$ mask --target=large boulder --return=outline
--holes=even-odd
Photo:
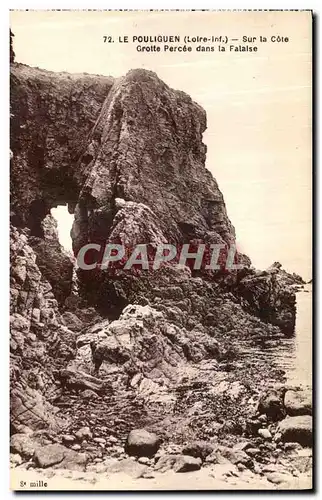
[[[16,453],[20,455],[25,459],[29,459],[34,455],[35,449],[39,446],[35,440],[29,435],[21,433],[17,433],[12,435],[10,441],[10,448],[12,453]]]
[[[284,400],[284,404],[287,414],[291,416],[304,415],[312,415],[312,395],[311,391],[305,390],[307,391],[301,390],[296,391],[294,390],[288,390],[285,394]]]
[[[148,432],[144,429],[135,429],[130,432],[127,438],[125,449],[126,453],[131,456],[144,457],[153,457],[159,449],[160,444],[160,440],[156,434]]]
[[[36,465],[42,468],[45,468],[62,462],[68,449],[64,446],[59,444],[50,444],[39,449],[35,451],[34,458]]]
[[[194,456],[175,454],[163,454],[158,460],[156,464],[155,469],[159,472],[163,473],[167,472],[171,470],[178,473],[189,472],[201,469],[202,462],[200,458],[192,457]]]
[[[82,441],[85,439],[90,439],[94,436],[93,435],[89,427],[82,427],[77,431],[75,435],[78,440]]]
[[[282,419],[285,415],[285,411],[284,407],[283,400],[281,393],[275,390],[269,390],[263,394],[260,398],[257,409],[260,414],[267,415],[271,420],[276,421]]]
[[[246,452],[237,448],[239,447],[233,448],[232,448],[224,446],[220,446],[213,452],[218,454],[222,457],[230,462],[235,465],[240,464],[244,465],[246,467],[251,467],[253,463],[252,459],[245,453]],[[210,456],[207,458],[210,458],[211,454]]]
[[[284,442],[295,442],[299,443],[303,446],[311,447],[313,439],[312,433],[312,429],[313,421],[311,416],[307,415],[300,416],[288,417],[283,420],[279,423],[277,431],[281,436],[281,440]]]
[[[187,455],[183,455],[179,457],[178,458],[174,465],[173,470],[178,473],[189,472],[193,471],[198,470],[201,468],[201,459]]]
[[[290,336],[294,334],[296,311],[296,297],[293,289],[285,283],[284,279],[279,277],[282,271],[274,268],[263,271],[256,271],[253,269],[247,269],[243,278],[236,284],[236,294],[242,297],[245,305],[250,312],[257,315],[263,320],[279,327],[286,335]]]
[[[41,468],[45,468],[53,466],[56,468],[60,468],[72,470],[84,470],[88,459],[87,455],[83,453],[78,453],[65,447],[65,446],[56,443],[54,444],[50,444],[36,449],[33,458],[36,465]]]

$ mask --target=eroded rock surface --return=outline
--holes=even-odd
[[[219,467],[228,463],[235,475],[243,468],[270,464],[269,458],[284,453],[284,448],[276,451],[276,420],[283,418],[291,402],[280,395],[260,400],[262,392],[284,379],[284,374],[269,361],[252,357],[252,348],[293,334],[295,318],[295,295],[292,286],[301,284],[299,278],[284,272],[277,263],[265,271],[256,271],[247,256],[238,253],[236,259],[244,267],[238,271],[199,272],[171,263],[154,270],[128,272],[121,267],[77,272],[77,290],[75,286],[74,260],[61,248],[50,209],[64,203],[75,216],[72,234],[75,256],[84,243],[123,243],[129,250],[139,243],[148,243],[152,251],[160,243],[184,244],[213,243],[235,244],[235,232],[226,212],[223,196],[215,180],[205,166],[206,148],[201,139],[206,127],[206,112],[185,93],[170,88],[151,71],[134,70],[118,80],[100,76],[59,74],[11,63],[11,151],[11,389],[12,463],[17,465],[33,457],[33,466],[43,468],[66,468],[72,470],[129,471],[136,477],[151,477],[161,437],[166,458],[159,457],[158,467],[183,472],[197,470],[204,464]],[[146,429],[127,450],[134,446],[141,462],[134,462],[125,455],[124,446],[132,429]],[[290,441],[283,429],[283,421],[280,425],[281,442]],[[51,431],[47,438],[33,435],[41,430]],[[98,253],[89,257],[91,262],[99,261],[102,255]],[[285,449],[285,453],[296,454],[297,450]],[[242,436],[247,442],[237,447]],[[257,414],[259,399],[263,409]]]

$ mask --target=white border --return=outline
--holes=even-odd
[[[242,3],[230,0],[213,2],[208,0],[191,1],[167,0],[150,2],[143,0],[111,0],[107,2],[95,0],[91,2],[80,0],[32,0],[28,1],[18,0],[13,0],[9,2],[4,1],[0,7],[0,33],[1,39],[0,46],[1,68],[1,112],[2,124],[0,136],[2,143],[1,182],[0,210],[1,260],[2,266],[1,299],[0,303],[1,309],[0,317],[2,322],[0,351],[1,355],[1,427],[2,431],[0,460],[1,482],[1,497],[5,499],[12,498],[13,493],[9,491],[9,469],[8,465],[9,447],[9,430],[8,422],[9,400],[8,387],[9,357],[8,320],[8,284],[9,256],[8,219],[9,215],[8,204],[8,190],[9,180],[8,159],[9,131],[8,127],[9,107],[9,69],[8,65],[9,57],[9,22],[8,9],[73,9],[77,10],[90,9],[103,10],[107,8],[112,9],[180,9],[241,10],[248,9],[305,10],[312,9],[318,16],[321,12],[320,1],[316,0],[311,1],[309,6],[305,1],[294,0],[273,2],[272,4],[251,0]],[[318,63],[318,70],[315,81],[316,93],[320,82],[321,66],[320,62],[321,44],[321,37],[317,34],[316,58]],[[322,358],[320,336],[320,321],[318,321],[315,346],[318,351],[316,355],[316,372]],[[316,231],[316,244],[322,229],[322,219],[321,206],[317,195]],[[320,427],[321,406],[318,391],[319,381],[317,376],[315,382],[317,413],[316,426]],[[316,149],[322,140],[318,124],[321,108],[320,100],[316,109]],[[321,194],[321,176],[317,174],[320,169],[320,161],[316,150],[316,194]],[[316,304],[321,295],[321,283],[320,266],[316,266],[316,273],[318,281]],[[318,489],[320,485],[319,471],[316,466],[315,480]],[[28,494],[28,499],[37,498],[41,492]],[[228,498],[235,498],[237,492],[224,496]],[[320,462],[320,453],[316,453],[317,466]],[[82,494],[82,498],[89,498],[90,492]],[[318,245],[317,258],[320,257],[320,245]],[[257,493],[257,497],[264,497],[265,493]],[[117,497],[112,493],[108,493],[109,497]],[[66,498],[66,494],[60,494],[60,498]],[[196,492],[193,497],[201,497]],[[176,494],[167,494],[169,498]]]

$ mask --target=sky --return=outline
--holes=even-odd
[[[223,194],[229,216],[236,230],[236,237],[239,248],[250,257],[257,268],[263,269],[279,260],[287,270],[297,272],[307,279],[311,279],[311,199],[312,195],[311,120],[311,18],[308,12],[161,12],[12,11],[11,16],[11,27],[14,34],[14,48],[18,62],[54,71],[83,72],[120,77],[130,69],[140,67],[152,70],[171,87],[185,91],[206,110],[208,126],[203,138],[208,148],[206,165],[216,179]],[[116,41],[119,36],[154,35],[167,35],[214,36],[223,35],[229,38],[253,37],[281,35],[289,37],[289,42],[259,44],[258,53],[251,52],[175,53],[138,53],[134,44],[121,44]],[[61,241],[64,246],[71,248],[69,232],[72,220],[65,207],[52,211],[58,222]],[[115,42],[110,44],[103,42],[103,35],[114,37]]]

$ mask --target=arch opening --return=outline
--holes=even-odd
[[[71,231],[74,219],[74,214],[69,213],[67,205],[59,205],[56,207],[51,209],[51,214],[55,219],[57,223],[57,228],[59,241],[65,250],[72,253],[73,252],[72,248],[72,244]]]

